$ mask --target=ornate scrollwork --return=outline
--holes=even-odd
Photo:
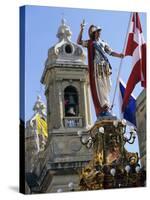
[[[129,187],[133,187],[144,186],[145,182],[146,172],[140,167],[139,162],[139,158],[138,153],[130,152],[127,151],[124,146],[126,142],[133,144],[135,140],[135,132],[132,128],[131,130],[129,139],[124,136],[126,131],[126,120],[118,121],[110,120],[108,121],[104,120],[96,123],[88,132],[89,136],[84,140],[84,135],[80,130],[78,133],[81,143],[88,148],[93,148],[94,152],[93,158],[86,167],[82,169],[80,181],[80,190],[93,190],[111,188]],[[89,142],[93,145],[88,146]]]

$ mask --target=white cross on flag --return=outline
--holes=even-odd
[[[132,92],[136,84],[141,81],[141,84],[145,89],[146,85],[146,44],[143,35],[140,20],[138,13],[133,13],[131,19],[128,36],[127,35],[127,39],[124,56],[132,56],[132,70],[128,80],[126,88],[122,106],[122,110],[123,112],[129,100],[130,95]]]

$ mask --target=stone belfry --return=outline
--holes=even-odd
[[[42,162],[43,168],[42,173],[39,173],[40,192],[54,192],[74,190],[78,188],[79,180],[78,172],[91,158],[92,152],[82,145],[79,137],[77,133],[79,131],[86,132],[91,125],[90,102],[89,91],[88,68],[85,62],[85,54],[84,49],[71,41],[71,34],[70,27],[66,25],[66,21],[62,18],[61,24],[58,29],[57,36],[59,40],[57,44],[56,44],[48,50],[48,57],[45,63],[45,68],[40,82],[45,85],[45,94],[47,101],[47,114],[48,136],[47,146],[45,152],[45,161]]]

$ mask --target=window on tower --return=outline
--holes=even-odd
[[[71,54],[72,52],[72,46],[68,44],[65,46],[65,51],[67,54]]]
[[[75,87],[73,86],[69,86],[65,88],[64,93],[64,104],[65,112],[65,116],[78,116],[79,112],[78,94],[78,93]]]

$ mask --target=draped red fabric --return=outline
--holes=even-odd
[[[96,77],[94,75],[94,61],[93,63],[94,58],[93,43],[92,39],[91,41],[90,39],[88,42],[88,59],[89,71],[89,75],[90,85],[92,97],[94,105],[95,111],[97,116],[102,112],[102,108],[99,101],[97,93],[95,79]]]

